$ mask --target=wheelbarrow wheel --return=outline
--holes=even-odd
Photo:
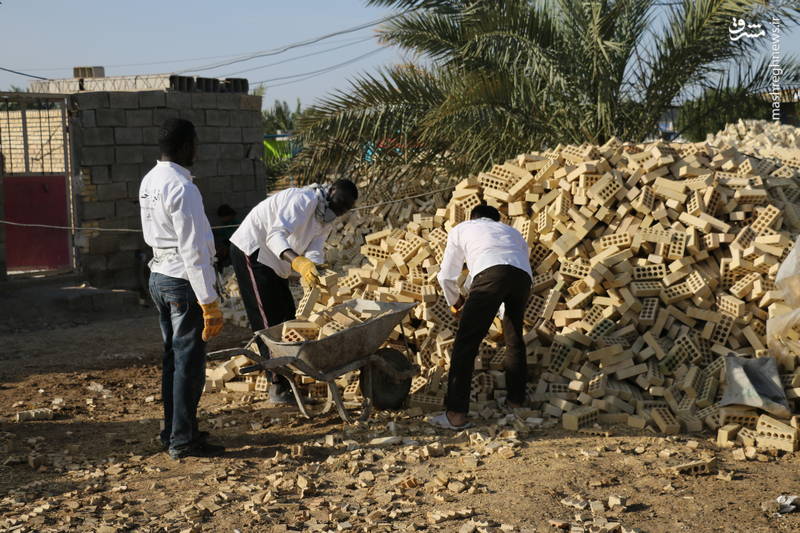
[[[412,378],[407,378],[398,381],[394,376],[384,371],[379,365],[369,365],[361,370],[359,378],[362,392],[368,390],[367,381],[367,373],[371,373],[372,385],[372,394],[371,399],[375,408],[385,410],[395,410],[401,408],[411,388]],[[389,366],[398,372],[403,372],[413,368],[412,364],[402,352],[391,348],[382,348],[374,354],[379,357]]]

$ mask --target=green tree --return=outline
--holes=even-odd
[[[754,0],[460,0],[368,0],[369,5],[390,6],[403,11],[377,31],[384,44],[397,46],[418,58],[417,64],[392,66],[352,79],[349,88],[330,94],[304,116],[298,129],[306,149],[295,161],[304,175],[349,169],[363,158],[365,146],[390,143],[400,149],[379,151],[373,164],[389,169],[439,165],[454,173],[473,173],[517,153],[567,143],[602,143],[613,136],[636,142],[659,136],[658,121],[667,111],[692,100],[705,112],[729,108],[738,97],[769,80],[769,60],[761,56],[767,38],[731,40],[729,30],[735,17],[770,28],[773,15],[785,25],[797,23],[799,11],[795,3]],[[795,58],[783,57],[783,82],[800,82],[800,68]]]

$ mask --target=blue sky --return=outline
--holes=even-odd
[[[2,0],[0,7],[0,66],[52,78],[71,77],[71,66],[96,65],[106,66],[106,75],[125,75],[180,71],[216,63],[230,57],[270,49],[372,21],[391,13],[388,9],[365,7],[363,0],[230,0],[226,2],[205,0]],[[277,99],[294,103],[298,97],[306,106],[335,88],[345,88],[347,80],[358,73],[374,71],[378,66],[410,59],[396,49],[380,47],[371,29],[367,29],[326,40],[319,44],[268,57],[196,73],[216,77],[246,77],[252,82],[324,69],[375,52],[350,64],[303,81],[280,85],[292,80],[277,80],[267,89],[265,104]],[[800,29],[794,28],[782,38],[783,54],[800,54]],[[0,71],[0,89],[7,90],[12,84],[27,87],[27,78]],[[270,64],[290,58],[287,62],[246,72],[239,71]],[[340,48],[309,57],[292,59],[332,48]]]

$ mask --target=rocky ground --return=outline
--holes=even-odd
[[[800,530],[800,514],[775,514],[775,497],[798,492],[799,454],[759,454],[750,460],[736,461],[729,450],[718,450],[711,435],[701,434],[671,438],[614,427],[588,434],[543,427],[524,412],[510,415],[486,409],[474,428],[460,433],[432,430],[419,412],[380,413],[367,423],[345,427],[335,415],[305,420],[294,409],[276,408],[259,396],[215,393],[202,397],[202,425],[229,448],[224,458],[171,460],[156,443],[161,408],[159,394],[159,330],[153,312],[142,312],[121,320],[105,316],[52,328],[0,333],[0,531],[410,531],[581,531],[712,532],[768,532]],[[715,457],[710,473],[695,476],[676,473],[672,466]],[[247,331],[230,326],[210,349],[235,346],[247,337]],[[53,420],[14,422],[18,410],[54,408]]]

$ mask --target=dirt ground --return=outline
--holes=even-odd
[[[755,461],[734,461],[730,451],[717,449],[710,434],[666,438],[613,426],[608,437],[531,427],[500,414],[477,420],[477,427],[462,433],[433,431],[420,416],[381,412],[367,424],[344,427],[335,415],[306,421],[293,409],[272,407],[258,397],[216,393],[203,395],[201,424],[229,449],[223,458],[171,460],[155,442],[160,420],[159,383],[160,334],[153,311],[120,320],[107,316],[55,328],[0,334],[0,531],[408,531],[557,531],[550,521],[583,521],[587,532],[593,521],[592,509],[581,510],[561,503],[564,498],[606,503],[604,510],[595,509],[594,518],[649,532],[800,532],[800,513],[778,516],[762,511],[762,504],[782,494],[800,494],[798,454],[761,456]],[[724,475],[682,476],[664,472],[664,467],[715,456]],[[20,410],[56,406],[56,419],[15,423],[13,415]],[[247,331],[230,326],[209,348],[235,347],[247,337]],[[625,497],[625,506],[608,507],[609,496]],[[372,440],[392,436],[388,443]]]

